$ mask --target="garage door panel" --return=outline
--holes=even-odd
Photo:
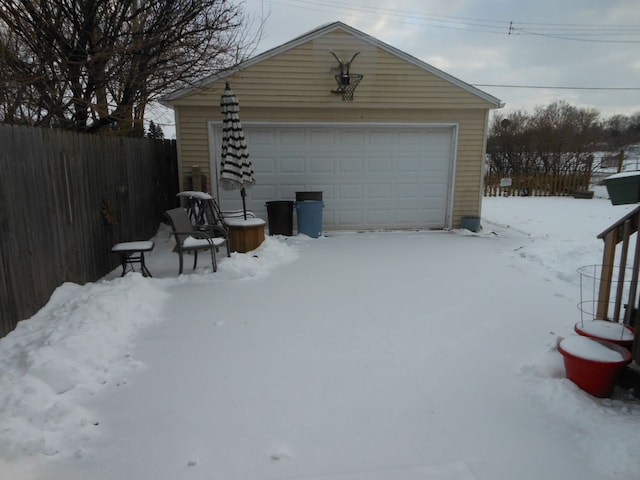
[[[257,147],[274,146],[278,145],[277,132],[271,129],[256,129],[256,130],[245,131],[245,138],[248,144],[250,143],[252,146]]]
[[[447,189],[445,185],[437,184],[425,184],[422,188],[423,193],[425,198],[430,199],[434,201],[441,198],[447,194]]]
[[[426,223],[427,217],[425,214],[425,210],[416,208],[398,208],[395,212],[396,217],[395,219],[395,223],[403,225],[410,225],[414,223],[418,219]]]
[[[325,208],[324,207],[322,216],[323,220],[323,226],[328,225],[337,225],[337,223],[335,217],[335,212],[332,210]]]
[[[364,130],[357,130],[347,129],[339,132],[339,141],[341,146],[347,148],[355,146],[361,149],[365,146],[366,140],[366,134]]]
[[[251,195],[252,199],[262,201],[269,201],[277,197],[278,193],[278,189],[276,185],[256,185],[251,188]],[[237,195],[239,193],[236,191]]]
[[[372,130],[369,134],[369,144],[375,146],[383,146],[394,145],[396,138],[396,134],[391,130]]]
[[[399,183],[395,185],[395,193],[398,198],[412,199],[416,198],[420,195],[421,191],[419,183]]]
[[[368,157],[367,166],[367,173],[376,173],[387,174],[392,171],[392,166],[393,162],[391,156],[384,156],[386,157],[372,155]]]
[[[449,159],[450,146],[445,144],[435,143],[429,147],[429,155],[430,163],[448,163]]]
[[[397,146],[401,148],[407,148],[415,150],[420,150],[425,148],[428,146],[427,135],[425,135],[424,131],[419,129],[410,129],[405,131],[400,129],[397,133],[397,139],[396,137]]]
[[[372,227],[377,228],[381,228],[390,224],[393,223],[392,220],[391,210],[388,208],[371,208],[366,211],[366,224]]]
[[[340,184],[338,187],[338,195],[337,200],[349,200],[364,199],[365,185],[361,184]]]
[[[309,158],[308,163],[308,172],[312,174],[321,173],[329,173],[333,174],[335,171],[335,161],[334,157],[326,156],[314,156]]]
[[[397,172],[402,173],[414,173],[424,171],[427,167],[424,157],[410,156],[406,156],[402,157],[400,156],[396,158]]]
[[[338,225],[345,226],[356,225],[360,225],[364,223],[364,215],[362,210],[347,209],[349,210],[342,210],[338,212],[336,217]]]
[[[323,191],[323,199],[335,199],[335,185],[332,183],[315,183],[311,184],[307,183],[302,191],[308,190],[309,191]]]
[[[304,174],[306,169],[306,159],[301,156],[281,156],[279,162],[279,168],[274,168],[271,172],[279,172],[283,174]]]
[[[304,130],[294,129],[282,129],[278,131],[278,139],[281,146],[298,146],[303,147],[306,142],[305,134]]]
[[[446,221],[444,214],[439,210],[430,210],[428,209],[422,212],[424,222],[427,228],[442,228],[440,224]]]
[[[277,166],[281,161],[281,159],[274,157],[260,157],[252,160],[253,169],[255,174],[268,174],[275,171],[278,167]]]
[[[305,190],[305,186],[303,182],[299,183],[287,184],[280,184],[280,196],[274,196],[271,200],[275,199],[282,200],[294,200],[296,192]]]
[[[438,175],[436,174],[444,175],[448,172],[449,168],[448,162],[436,162],[424,163],[422,166],[421,171],[425,172],[431,175]]]
[[[367,184],[367,198],[374,200],[378,199],[387,200],[391,199],[392,193],[392,185],[387,183],[381,183],[377,184]]]
[[[316,148],[327,149],[333,150],[336,143],[336,132],[332,129],[321,128],[317,129],[308,129],[308,141],[309,145]]]
[[[362,175],[365,171],[365,158],[361,156],[355,157],[342,157],[338,159],[339,166],[338,171],[341,173],[356,173]]]
[[[453,181],[453,127],[346,125],[245,125],[245,132],[257,178],[257,184],[249,190],[250,207],[261,214],[265,200],[294,200],[296,191],[323,191],[324,204],[323,219],[326,228],[440,228],[446,226]],[[228,198],[237,201],[238,192],[221,192],[221,202]]]

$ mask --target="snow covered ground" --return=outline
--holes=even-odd
[[[578,267],[601,263],[602,242],[595,237],[634,206],[612,206],[607,199],[539,198],[485,198],[481,231],[334,233],[322,238],[286,237],[268,238],[256,252],[219,257],[219,271],[212,275],[208,266],[177,278],[177,257],[171,253],[168,232],[162,228],[148,262],[152,280],[133,273],[119,279],[119,269],[93,285],[62,284],[40,312],[0,341],[0,478],[23,480],[204,479],[246,480],[297,479],[363,480],[396,479],[476,480],[575,479],[638,479],[640,470],[637,440],[640,429],[640,402],[627,391],[617,390],[611,399],[594,399],[565,378],[562,356],[556,351],[557,338],[572,335],[573,325],[580,319]]]

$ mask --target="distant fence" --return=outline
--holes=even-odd
[[[547,174],[506,176],[502,174],[486,174],[484,180],[484,196],[571,196],[578,192],[584,192],[589,189],[590,179],[590,175],[583,173],[578,173],[574,174]]]
[[[116,242],[151,238],[157,230],[164,211],[177,205],[178,178],[175,141],[169,141],[86,135],[56,130],[0,124],[0,336],[6,335],[22,319],[29,318],[47,302],[53,290],[63,282],[85,283],[99,279],[117,265],[117,259],[109,250]]]

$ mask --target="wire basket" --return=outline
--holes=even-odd
[[[635,308],[635,300],[628,299],[633,270],[629,267],[607,267],[612,269],[611,283],[607,300],[600,300],[600,285],[603,278],[603,270],[605,266],[596,264],[581,267],[577,270],[580,282],[580,300],[577,306],[580,312],[581,322],[598,319],[619,321],[621,317],[627,319],[631,313],[629,309]],[[621,294],[621,301],[616,303],[616,297]]]

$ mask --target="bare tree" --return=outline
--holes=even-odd
[[[109,129],[123,134],[139,136],[144,135],[143,116],[149,102],[170,91],[193,83],[197,80],[243,60],[253,43],[248,37],[249,21],[240,6],[228,0],[0,0],[0,121],[21,123],[91,132]]]
[[[533,156],[531,150],[531,137],[529,129],[530,116],[522,111],[515,111],[504,117],[494,116],[490,124],[487,148],[487,153],[490,159],[490,170],[495,173],[518,175],[535,171]]]
[[[609,150],[619,150],[623,147],[640,141],[640,113],[636,113],[635,115],[629,116],[618,114],[605,119],[602,123],[602,127],[607,145]]]
[[[533,116],[531,124],[537,156],[542,165],[544,173],[574,173],[584,171],[587,165],[587,158],[591,155],[598,140],[596,130],[599,113],[592,109],[574,107],[563,101],[557,101],[545,107],[538,107]]]
[[[601,140],[601,129],[598,121],[599,113],[592,109],[575,107],[558,100],[544,107],[538,107],[532,115],[519,111],[502,118],[494,117],[490,127],[487,149],[490,161],[490,169],[494,172],[511,175],[545,173],[555,174],[568,173],[588,173],[591,169],[591,163],[593,159],[593,152]]]

